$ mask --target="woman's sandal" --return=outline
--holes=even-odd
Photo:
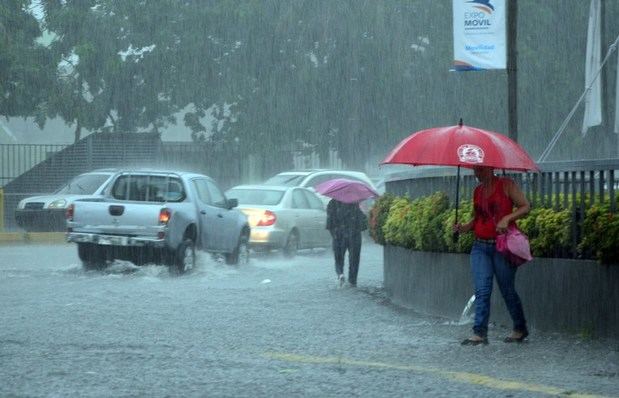
[[[461,342],[461,345],[466,346],[472,346],[481,345],[479,344],[487,345],[488,343],[488,338],[476,339],[467,338]]]
[[[516,338],[516,337],[509,336],[504,339],[503,341],[506,343],[521,343],[525,341],[529,334],[528,331],[525,331],[524,333],[523,331],[521,336]]]

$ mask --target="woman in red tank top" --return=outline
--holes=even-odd
[[[473,230],[476,238],[490,240],[496,238],[499,221],[513,212],[513,201],[506,193],[510,184],[515,185],[512,180],[492,176],[491,182],[486,186],[482,183],[475,188],[473,201],[475,217],[473,221]],[[514,224],[513,219],[508,219],[507,224]]]
[[[458,224],[453,227],[459,233],[473,231],[475,239],[471,252],[471,265],[473,280],[475,288],[475,320],[473,328],[473,336],[463,341],[463,345],[488,344],[487,335],[493,279],[496,278],[505,303],[513,321],[513,329],[512,334],[504,339],[505,342],[522,342],[528,336],[528,332],[521,302],[515,288],[515,279],[516,267],[511,266],[502,254],[496,252],[495,241],[497,235],[506,231],[508,226],[528,213],[530,206],[524,194],[513,180],[495,176],[491,167],[475,167],[474,172],[480,184],[474,189],[473,202],[473,219],[465,224]]]

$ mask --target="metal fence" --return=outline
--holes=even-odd
[[[212,176],[224,190],[238,183],[260,181],[273,173],[273,162],[266,162],[255,154],[241,154],[236,146],[224,148],[210,143],[178,142],[162,142],[158,134],[148,133],[133,134],[111,133],[95,133],[87,136],[76,144],[67,145],[0,144],[0,187],[4,192],[4,197],[0,204],[4,211],[3,221],[6,230],[13,230],[17,228],[14,217],[14,212],[20,200],[30,196],[51,193],[78,174],[101,168],[144,167],[192,171]],[[269,155],[278,159],[291,159],[291,168],[321,167],[342,167],[336,153],[330,153],[328,159],[321,159],[315,155],[284,148],[277,148]]]
[[[539,163],[540,173],[506,173],[518,182],[533,206],[553,207],[557,209],[580,205],[589,206],[609,198],[612,211],[617,210],[616,194],[619,189],[619,159],[607,159],[602,160],[551,162]],[[387,192],[408,196],[413,199],[422,196],[426,196],[439,191],[444,192],[454,201],[456,194],[456,168],[415,168],[411,167],[411,171],[393,174],[387,181]],[[473,189],[477,184],[476,180],[469,169],[462,169],[459,192],[461,200],[471,200]]]
[[[20,200],[26,197],[53,192],[78,174],[100,168],[130,166],[155,159],[161,142],[158,134],[121,134],[101,133],[92,134],[75,144],[63,146],[45,146],[12,144],[7,146],[6,161],[8,171],[1,173],[7,177],[3,184],[4,198],[3,202],[4,212],[4,226],[5,230],[17,229],[14,214],[15,210]]]
[[[141,165],[148,166],[190,170],[216,177],[222,178],[226,185],[240,181],[251,181],[258,180],[268,177],[256,167],[260,164],[257,154],[242,155],[237,152],[216,152],[208,143],[180,142],[162,142],[160,147],[161,156],[155,159],[141,159]],[[42,162],[53,157],[57,153],[70,146],[72,144],[0,144],[0,187],[4,186]],[[292,151],[292,169],[329,168],[338,169],[345,168],[336,151],[331,151],[326,159],[321,158],[318,154],[296,151]],[[86,169],[92,169],[94,160],[99,154],[105,156],[109,148],[101,145],[88,144],[83,150],[86,161]],[[50,189],[43,188],[34,192],[22,192],[34,194],[46,192]],[[121,154],[128,150],[124,145],[119,147]],[[128,161],[132,156],[127,156]],[[119,165],[115,160],[114,164]]]
[[[49,158],[69,145],[70,144],[0,144],[0,188],[20,175],[29,170],[34,166]]]

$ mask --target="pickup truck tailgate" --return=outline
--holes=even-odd
[[[159,204],[145,203],[109,202],[101,201],[75,201],[73,220],[73,230],[77,232],[82,232],[112,234],[119,234],[132,236],[147,235],[156,235],[157,231],[161,228],[159,224],[159,215],[160,211],[164,206]]]

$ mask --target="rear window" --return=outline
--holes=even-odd
[[[226,193],[226,197],[238,199],[239,204],[262,205],[277,205],[282,199],[284,192],[277,190],[242,189],[231,189]]]
[[[169,176],[147,175],[122,175],[116,180],[112,189],[112,195],[115,199],[135,201],[154,202],[182,202],[186,197],[182,182],[177,177]]]
[[[68,183],[68,184],[57,191],[56,194],[68,194],[89,195],[94,194],[97,190],[110,176],[109,174],[84,174],[76,177]]]
[[[293,186],[299,186],[305,176],[303,175],[286,175],[278,174],[266,180],[264,184],[270,185]]]

